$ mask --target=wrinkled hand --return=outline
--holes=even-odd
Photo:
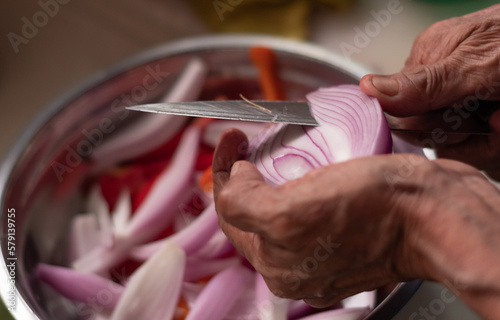
[[[476,117],[477,113],[488,116],[491,112],[477,102],[481,100],[494,101],[500,100],[500,26],[500,4],[462,17],[454,18],[436,23],[419,35],[401,72],[388,76],[368,75],[363,78],[360,85],[363,91],[378,98],[386,112],[394,116],[411,118],[399,119],[398,124],[407,128],[419,128],[425,130],[443,129],[447,131],[465,131],[476,130],[478,126],[489,127],[494,132],[500,133],[500,111],[494,112],[486,122],[480,120]],[[490,136],[443,135],[438,133],[434,136],[424,137],[410,137],[410,141],[420,145],[436,147],[439,156],[459,160],[486,171],[495,178],[500,178],[500,135]],[[448,111],[442,107],[451,107]],[[496,105],[500,108],[500,102]]]
[[[253,165],[245,161],[239,161],[248,143],[243,133],[234,129],[224,134],[215,153],[213,167],[215,197],[220,226],[235,246],[263,276],[271,290],[277,295],[295,299],[302,299],[314,306],[326,306],[358,292],[374,289],[387,283],[417,278],[452,282],[456,279],[467,281],[467,285],[477,282],[493,284],[496,278],[475,263],[485,263],[485,253],[479,250],[493,239],[480,236],[491,227],[500,235],[500,220],[490,212],[483,214],[484,207],[500,205],[500,197],[497,190],[476,170],[464,164],[448,160],[431,161],[412,155],[388,155],[357,159],[315,169],[299,179],[277,186],[268,185]],[[497,262],[500,254],[495,246]]]

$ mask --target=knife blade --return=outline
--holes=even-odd
[[[215,118],[222,119],[264,122],[285,123],[289,124],[315,126],[319,125],[310,112],[309,106],[307,102],[280,101],[260,101],[238,100],[232,100],[228,101],[203,101],[185,102],[167,103],[149,104],[127,107],[127,109],[132,110],[156,113],[179,115],[185,116]]]
[[[308,102],[286,101],[264,101],[254,100],[252,101],[244,100],[203,101],[158,103],[138,105],[126,107],[129,110],[165,114],[223,119],[260,122],[283,123],[297,125],[316,126],[320,125],[311,114]],[[433,134],[433,131],[411,129],[394,127],[389,129],[392,131],[416,134]],[[497,134],[493,132],[474,132],[444,131],[445,134],[490,135]]]

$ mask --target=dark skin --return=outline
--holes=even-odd
[[[364,92],[377,98],[381,103],[385,112],[400,118],[392,119],[402,127],[418,128],[430,131],[439,128],[452,132],[471,131],[488,128],[494,132],[500,133],[500,111],[492,112],[491,107],[500,108],[500,4],[462,17],[454,18],[436,23],[419,35],[401,72],[389,76],[367,75],[361,80],[360,87]],[[444,142],[434,141],[438,157],[458,160],[472,165],[498,180],[500,176],[500,135],[483,136],[449,135]],[[475,113],[492,115],[485,121],[479,121]],[[485,110],[481,104],[477,105],[477,100],[489,101],[489,110]],[[411,142],[424,141],[414,137],[409,137]]]
[[[442,159],[431,161],[418,156],[405,154],[383,155],[356,159],[315,169],[302,177],[279,186],[268,185],[255,167],[242,159],[248,142],[240,131],[232,128],[223,135],[215,153],[213,167],[215,201],[221,227],[236,247],[264,277],[270,289],[279,296],[303,300],[314,306],[321,307],[330,305],[348,296],[392,282],[421,279],[441,282],[453,291],[473,309],[486,319],[500,319],[500,192],[476,169],[485,169],[493,176],[500,168],[500,138],[493,136],[453,138],[437,146],[439,155],[457,160]],[[487,88],[483,80],[489,77],[490,84],[500,80],[500,49],[496,38],[500,36],[500,6],[494,6],[477,13],[441,22],[447,26],[442,33],[439,25],[432,26],[417,39],[403,72],[389,76],[368,75],[361,81],[361,89],[379,98],[385,110],[395,116],[412,116],[411,121],[426,123],[442,107],[451,106],[480,88]],[[488,120],[492,130],[500,129],[500,116],[497,111]],[[488,99],[492,100],[500,98],[500,86],[491,92]],[[381,86],[378,77],[390,81]],[[409,118],[400,120],[403,127]]]

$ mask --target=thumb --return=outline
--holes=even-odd
[[[214,197],[216,201],[220,191],[229,180],[232,167],[235,162],[244,157],[248,146],[248,140],[244,133],[236,129],[226,129],[223,133],[215,150],[212,164],[212,168],[214,188]]]
[[[446,106],[449,106],[458,101],[469,93],[469,88],[466,88],[468,81],[461,81],[461,76],[457,69],[445,61],[441,61],[432,65],[422,65],[404,68],[401,72],[386,76],[370,74],[363,77],[360,84],[362,91],[377,98],[380,102],[384,111],[392,115],[402,117],[417,115]]]
[[[244,231],[262,233],[262,221],[265,217],[261,215],[266,206],[272,206],[272,187],[266,183],[261,173],[248,161],[236,161],[232,167],[229,180],[219,194],[216,203],[218,213],[229,223]]]

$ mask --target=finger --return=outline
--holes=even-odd
[[[258,252],[257,248],[260,246],[260,238],[255,234],[240,230],[227,222],[224,219],[220,214],[218,222],[220,227],[224,233],[233,245],[242,255],[246,257],[249,262],[253,264],[255,252]]]
[[[248,145],[248,140],[244,133],[236,129],[227,129],[223,133],[214,153],[212,168],[214,187],[214,197],[216,201],[220,191],[229,179],[231,169],[234,163],[242,158],[246,152]]]
[[[374,96],[380,101],[383,108],[389,114],[402,117],[416,115],[420,114],[446,106],[452,105],[453,103],[474,92],[475,88],[470,88],[470,81],[466,81],[463,77],[460,71],[461,67],[456,65],[451,58],[449,58],[431,65],[422,65],[405,68],[402,72],[387,76],[370,74],[363,77],[360,84],[361,89],[367,94]]]
[[[216,202],[217,212],[223,217],[225,221],[242,230],[249,232],[254,232],[260,234],[266,234],[267,226],[265,222],[268,219],[272,209],[275,205],[274,199],[275,189],[266,183],[261,173],[250,163],[246,161],[238,161],[233,166],[230,175],[230,179],[219,193]]]
[[[487,136],[475,135],[477,136],[472,136],[460,143],[437,148],[436,153],[439,158],[444,158],[456,160],[466,163],[475,167],[480,170],[495,170],[499,168],[500,152],[500,135],[491,135]]]
[[[464,175],[472,176],[476,176],[482,178],[484,178],[480,171],[472,166],[465,163],[454,160],[446,159],[438,159],[433,162],[438,164],[443,170],[451,174],[458,176],[466,176]]]

